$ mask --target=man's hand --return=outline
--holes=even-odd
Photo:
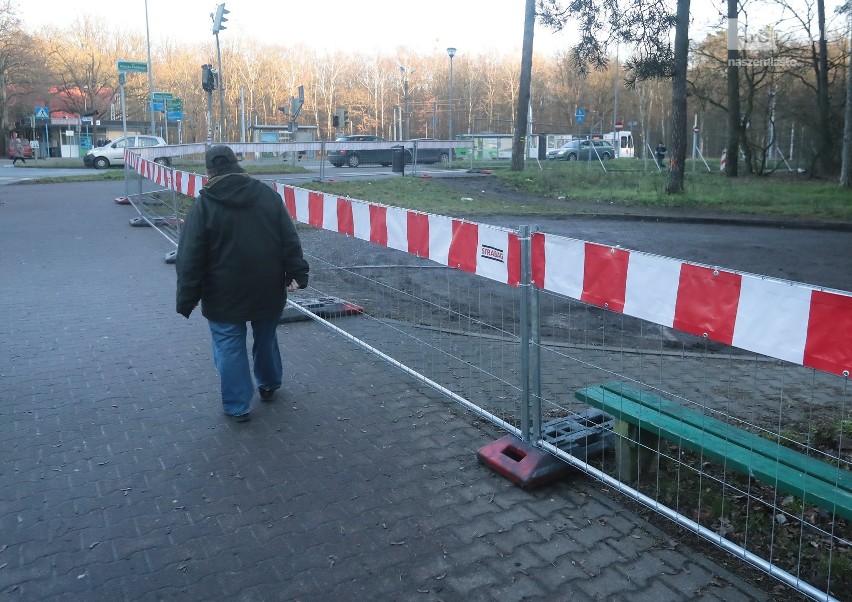
[[[287,292],[291,292],[295,291],[299,289],[299,285],[298,284],[295,280],[291,280],[290,284],[287,287]]]

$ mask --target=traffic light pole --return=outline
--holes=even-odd
[[[222,67],[220,45],[217,31],[215,35],[216,39],[216,44],[218,67],[218,82],[219,90],[220,110],[218,123],[219,135],[219,142],[224,141],[223,132],[223,123],[225,111],[224,92],[223,88]]]
[[[212,89],[206,91],[207,105],[207,133],[206,144],[208,148],[212,145],[212,124],[213,120],[212,109]]]

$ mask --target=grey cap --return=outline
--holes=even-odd
[[[236,156],[231,148],[225,145],[213,145],[205,152],[205,165],[208,170],[220,170],[227,167],[238,166],[238,161]]]

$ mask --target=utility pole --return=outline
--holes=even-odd
[[[148,23],[148,7],[147,0],[145,0],[146,30],[148,72],[149,94],[148,100],[149,104],[150,122],[150,133],[152,136],[156,135],[155,116],[153,102],[153,73],[151,60],[150,37]]]
[[[410,139],[410,122],[409,99],[409,89],[408,74],[406,70],[403,66],[400,66],[400,71],[403,77],[403,125],[401,125],[401,138],[405,140]]]

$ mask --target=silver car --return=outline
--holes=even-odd
[[[597,159],[604,160],[609,160],[615,157],[615,153],[613,147],[609,142],[601,140],[572,140],[554,151],[548,151],[548,159],[555,160],[565,160],[569,161]]]
[[[104,169],[114,165],[124,165],[125,139],[122,137],[103,146],[90,149],[83,158],[85,167],[94,167],[98,169]],[[147,135],[128,135],[127,147],[150,147],[167,146],[163,137]],[[158,157],[153,160],[169,166],[171,160],[167,157]]]

